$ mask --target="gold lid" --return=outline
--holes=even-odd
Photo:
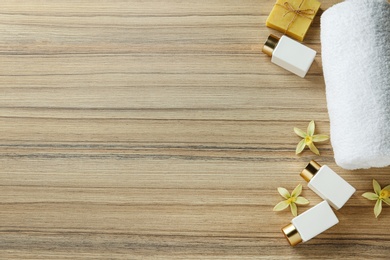
[[[300,176],[308,182],[311,180],[321,167],[321,165],[316,162],[317,161],[311,160],[307,166],[303,170],[300,174]]]
[[[272,54],[278,43],[280,38],[272,34],[270,34],[262,49],[262,52],[266,54],[271,57],[272,57]]]
[[[293,224],[292,225],[291,223],[286,226],[282,228],[282,231],[286,239],[287,239],[291,246],[294,246],[302,242],[302,239],[299,233]]]

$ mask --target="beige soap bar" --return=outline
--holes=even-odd
[[[316,0],[277,0],[269,16],[266,21],[266,26],[270,27],[283,33],[291,37],[302,42],[316,14],[320,7],[321,3]]]

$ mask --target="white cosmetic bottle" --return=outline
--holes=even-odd
[[[327,202],[328,201],[323,201],[315,206],[299,215],[293,219],[290,224],[281,229],[281,230],[292,247],[302,242],[306,242],[316,236],[335,225],[339,222],[337,217]]]
[[[304,78],[310,67],[313,62],[317,52],[313,50],[300,43],[284,35],[280,38],[276,36],[271,34],[268,38],[263,47],[262,50],[264,53],[271,57],[271,62],[303,78]]]
[[[349,199],[354,193],[357,190],[353,187],[341,177],[326,165],[322,166],[317,163],[316,161],[312,160],[300,174],[308,183],[308,187],[314,191],[318,195],[323,199],[328,201],[331,206],[337,210],[341,208]]]

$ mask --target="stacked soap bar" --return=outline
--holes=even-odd
[[[313,20],[320,7],[321,3],[316,0],[277,0],[269,16],[266,21],[266,26],[270,27],[302,42]]]

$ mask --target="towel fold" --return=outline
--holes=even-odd
[[[331,139],[336,163],[343,168],[350,169],[377,167],[382,167],[390,165],[390,4],[385,0],[348,0],[335,5],[324,12],[321,18],[321,34],[323,70],[326,86],[326,94],[330,123]]]

